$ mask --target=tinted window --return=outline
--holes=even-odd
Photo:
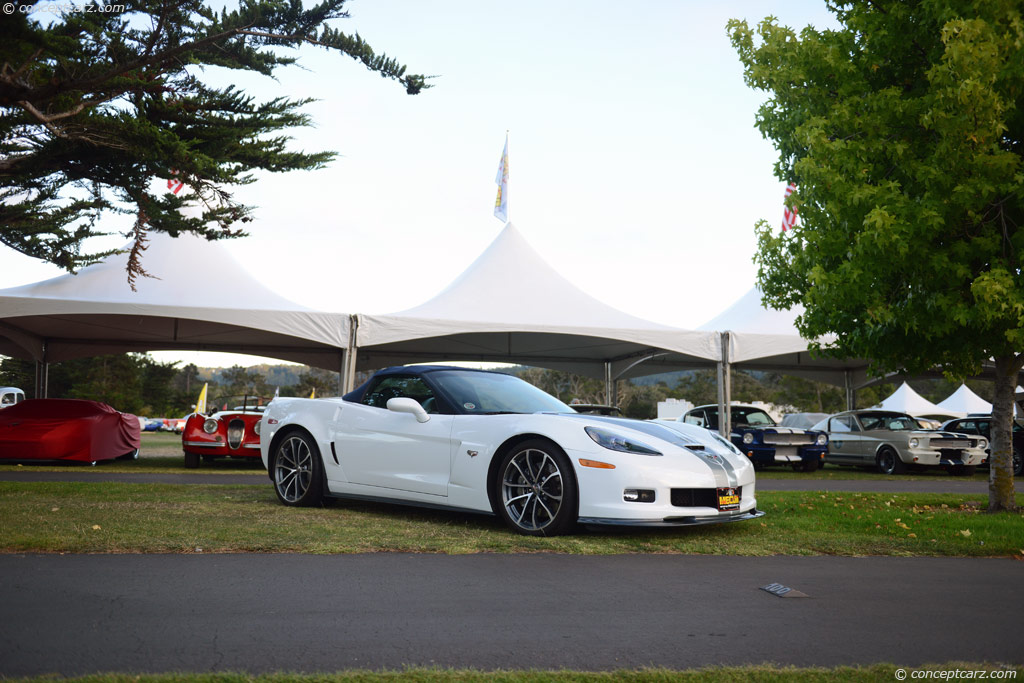
[[[701,427],[705,427],[706,421],[705,416],[703,411],[696,411],[687,414],[683,420],[686,423],[693,424]]]
[[[475,414],[496,413],[525,413],[544,412],[575,413],[573,409],[551,395],[516,377],[499,373],[445,370],[430,373],[430,378],[454,403],[458,411]]]
[[[386,408],[388,399],[399,397],[411,398],[419,402],[429,412],[436,412],[434,396],[430,388],[419,377],[391,375],[381,378],[367,389],[362,400],[364,404],[375,407]]]
[[[854,431],[853,427],[851,426],[852,422],[851,418],[848,416],[842,416],[831,419],[829,427],[831,432],[847,432]]]

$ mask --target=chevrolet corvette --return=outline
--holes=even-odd
[[[577,525],[677,526],[749,520],[764,514],[756,508],[754,467],[730,442],[701,427],[675,422],[655,422],[576,413],[571,407],[517,377],[497,372],[444,366],[410,366],[381,369],[359,388],[339,399],[276,398],[263,413],[260,447],[263,461],[281,504],[314,507],[328,498],[355,498],[496,514],[517,533],[536,536],[568,533]]]

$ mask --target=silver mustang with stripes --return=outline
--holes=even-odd
[[[566,534],[579,524],[675,526],[737,521],[762,516],[756,505],[754,468],[736,448],[716,434],[692,425],[585,415],[514,376],[496,372],[444,366],[404,366],[380,370],[358,389],[337,399],[274,399],[262,418],[261,454],[280,501],[285,505],[317,506],[326,498],[356,498],[497,514],[515,531],[528,535]]]

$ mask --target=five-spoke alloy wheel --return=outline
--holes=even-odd
[[[275,491],[280,501],[286,505],[295,506],[315,506],[322,503],[324,490],[322,465],[319,450],[312,438],[304,432],[294,431],[285,435],[275,446],[272,461],[273,478]]]
[[[500,466],[496,494],[500,514],[512,529],[524,535],[547,536],[567,533],[576,522],[578,506],[576,480],[571,464],[565,454],[555,444],[539,439],[532,439],[515,446],[503,459]]]

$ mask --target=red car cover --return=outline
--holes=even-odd
[[[87,462],[112,459],[132,453],[140,447],[140,426],[137,416],[122,413],[101,402],[71,399],[29,399],[0,411],[0,459],[26,460],[35,459],[48,460],[61,459]]]

